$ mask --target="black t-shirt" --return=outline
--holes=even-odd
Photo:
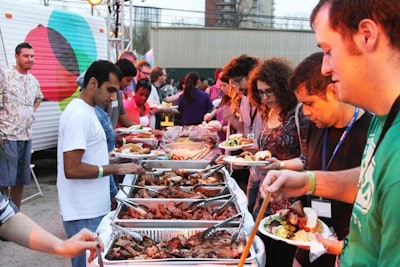
[[[340,147],[330,165],[327,171],[336,171],[354,168],[360,165],[363,152],[365,147],[367,134],[370,122],[372,117],[371,113],[366,112],[355,123]],[[353,205],[330,199],[331,203],[331,208],[332,216],[330,219],[321,217],[320,218],[328,227],[332,226],[337,234],[339,240],[343,240],[348,233],[349,229],[349,223]],[[307,139],[307,150],[308,170],[322,170],[322,155],[324,139],[324,133],[325,129],[319,129],[314,124],[310,124]],[[312,265],[309,265],[308,254],[308,250],[297,250],[296,259],[301,263],[303,267],[308,266],[334,266],[335,256],[326,254],[317,259]],[[328,163],[339,140],[346,128],[334,128],[332,127],[328,129],[328,141],[326,157]],[[318,197],[306,196],[301,198],[305,206],[310,206],[312,199]]]

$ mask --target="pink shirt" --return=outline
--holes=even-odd
[[[124,106],[126,113],[129,118],[133,120],[135,125],[137,124],[138,126],[140,123],[140,108],[137,106],[134,98],[132,98],[128,100],[124,100]],[[148,103],[146,101],[145,106],[145,116],[147,116],[149,120],[147,121],[150,121],[150,107]],[[150,124],[146,125],[141,125],[144,126],[150,126]]]

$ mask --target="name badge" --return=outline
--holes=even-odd
[[[248,133],[247,136],[247,138],[252,139],[256,138],[255,137],[255,134],[253,133]]]
[[[315,210],[319,217],[330,218],[332,217],[331,212],[331,203],[329,200],[319,199],[312,199],[311,202],[311,208]]]
[[[116,108],[114,107],[118,107],[118,100],[115,100],[111,102],[111,107]]]

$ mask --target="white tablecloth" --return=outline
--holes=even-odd
[[[243,230],[249,235],[251,232],[254,225],[254,221],[251,215],[247,209],[247,198],[244,192],[240,188],[236,182],[229,174],[225,168],[224,170],[227,178],[228,184],[232,191],[237,197],[237,201],[241,210],[241,212],[245,213],[245,220],[243,226]],[[106,247],[111,240],[112,232],[112,228],[110,227],[110,223],[114,217],[115,211],[113,211],[106,215],[101,222],[98,228],[98,232]],[[256,236],[253,243],[253,246],[256,252],[256,261],[251,264],[247,264],[244,266],[252,266],[256,267],[261,266],[265,266],[266,261],[265,250],[264,244],[260,238]],[[213,267],[211,266],[220,267],[225,266],[225,264],[211,264],[207,263],[201,264],[193,264],[193,263],[186,265],[182,263],[173,262],[172,264],[164,263],[163,262],[162,266],[173,266],[177,265],[182,266],[197,266],[199,267],[204,266]],[[132,175],[126,175],[124,179],[124,184],[132,184],[134,176]],[[88,267],[98,267],[97,258],[92,262],[87,264]],[[120,191],[117,196],[123,198],[127,196],[124,193]],[[160,266],[160,264],[147,264],[146,262],[145,266]],[[132,266],[142,265],[143,264],[132,263]],[[125,265],[118,264],[118,266],[123,266]],[[89,254],[90,253],[86,253],[88,258]],[[102,256],[104,260],[104,255],[102,255]],[[232,266],[231,264],[226,266]]]

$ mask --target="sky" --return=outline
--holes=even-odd
[[[203,15],[204,17],[205,0],[132,0],[132,4],[136,6],[146,6],[172,9],[185,10],[200,11],[199,13],[193,12],[186,12],[186,13],[169,10],[163,10],[161,21],[175,22],[192,20],[194,24],[200,21],[204,22]],[[284,16],[289,17],[299,17],[308,18],[314,6],[317,4],[318,0],[275,0],[275,16],[280,17]],[[78,9],[80,13],[83,11],[88,14],[90,14],[90,6],[87,0],[49,0],[50,5],[56,6],[62,3],[71,10],[71,7]],[[43,3],[44,0],[23,0],[23,2],[39,3]],[[94,8],[99,10],[104,9],[107,1],[103,0],[102,5]]]

